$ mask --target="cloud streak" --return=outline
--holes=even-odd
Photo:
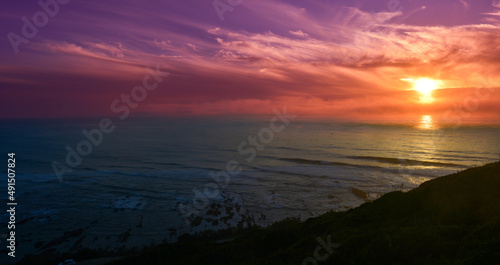
[[[489,2],[489,10],[478,9],[477,2],[455,1],[466,12],[480,12],[476,23],[449,25],[425,25],[426,21],[408,22],[416,17],[437,12],[432,4],[425,3],[427,8],[405,6],[389,11],[384,0],[376,11],[371,11],[361,3],[349,6],[329,5],[313,1],[299,2],[263,1],[257,0],[241,4],[221,23],[215,13],[201,13],[205,5],[197,2],[141,4],[129,0],[119,6],[95,1],[76,3],[58,16],[52,28],[48,27],[45,35],[33,40],[19,56],[7,58],[1,67],[0,82],[9,99],[2,99],[4,116],[15,115],[6,110],[13,110],[21,117],[58,116],[60,112],[72,116],[98,115],[109,110],[97,106],[101,102],[88,94],[94,90],[105,103],[107,95],[116,95],[130,80],[140,75],[145,66],[154,62],[173,74],[169,78],[169,91],[159,91],[154,99],[141,106],[142,111],[162,115],[261,115],[277,104],[289,106],[290,111],[306,116],[344,119],[417,115],[422,112],[439,113],[453,104],[463,89],[480,86],[499,87],[500,58],[498,9]],[[408,91],[410,85],[400,79],[419,77],[439,79],[447,89],[440,92],[441,97],[434,106],[422,106],[418,104],[418,95]],[[498,96],[484,104],[490,109],[481,109],[482,115],[495,117],[500,113]],[[37,112],[19,108],[19,102],[36,102],[35,97],[45,99],[46,103],[37,103]],[[56,97],[44,96],[42,89],[62,96]],[[12,16],[1,16],[4,21],[12,23]]]

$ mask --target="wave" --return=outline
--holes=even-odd
[[[291,162],[299,164],[304,164],[323,165],[328,165],[347,166],[354,166],[352,165],[347,163],[337,162],[322,161],[318,160],[313,160],[298,158],[279,158],[279,160]]]
[[[141,176],[142,174],[143,173],[135,172],[127,172],[117,171],[105,170],[101,170],[97,169],[96,172],[104,173],[109,174],[119,174],[133,176]]]
[[[318,165],[339,166],[344,166],[360,168],[367,169],[385,169],[384,167],[369,165],[363,165],[355,164],[340,162],[325,161],[317,160],[312,160],[300,158],[279,158],[279,160],[286,161],[298,164]]]
[[[106,204],[103,204],[103,207],[109,208],[122,209],[132,209],[141,210],[145,208],[148,204],[148,202],[144,200],[144,198],[143,197],[135,196],[130,196],[128,195],[126,196],[114,199],[114,201]]]
[[[326,166],[351,167],[377,172],[383,172],[399,174],[402,168],[420,166],[448,168],[448,170],[459,168],[467,168],[467,166],[457,164],[437,162],[414,160],[409,160],[392,158],[363,156],[353,156],[347,158],[365,160],[374,160],[383,163],[391,164],[395,166],[371,165],[367,165],[350,163],[325,161],[304,159],[302,158],[279,158],[279,160],[291,162],[297,164],[307,165]],[[412,170],[412,175],[418,176],[429,177],[429,171],[423,171],[423,172]],[[288,172],[274,171],[278,173],[300,175],[305,175]],[[262,168],[254,167],[261,171],[266,171]]]
[[[407,159],[402,159],[386,157],[368,156],[347,156],[347,158],[354,159],[364,160],[375,161],[382,163],[390,164],[394,164],[410,166],[432,166],[451,167],[455,167],[466,168],[466,166],[458,164],[450,163],[439,162],[427,161]]]
[[[297,169],[295,167],[283,168],[269,168],[251,167],[252,169],[257,170],[263,172],[278,174],[290,176],[295,176],[309,178],[316,178],[320,179],[326,176],[324,175],[326,174],[315,174],[293,171]],[[335,180],[340,181],[352,181],[354,180],[359,182],[364,181],[360,179],[358,175],[354,174],[353,174],[349,177],[345,177],[335,176]],[[248,183],[244,184],[248,186]]]
[[[190,166],[182,164],[171,162],[150,162],[150,164],[158,165],[162,165],[173,166],[184,168],[191,168]]]

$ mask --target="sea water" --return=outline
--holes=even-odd
[[[294,121],[255,148],[255,159],[247,152],[249,137],[257,137],[260,130],[269,127],[269,119],[207,119],[137,118],[114,124],[116,130],[103,136],[102,143],[92,147],[90,154],[83,156],[79,165],[57,177],[53,167],[54,162],[64,165],[69,148],[76,150],[78,144],[86,139],[82,131],[98,128],[99,119],[19,120],[4,120],[0,122],[1,150],[7,166],[7,153],[16,153],[16,213],[19,255],[32,254],[54,249],[58,252],[88,248],[114,250],[164,241],[173,242],[179,235],[209,229],[216,229],[253,224],[264,225],[289,217],[305,219],[330,211],[346,210],[375,199],[388,192],[398,190],[406,191],[428,180],[499,159],[500,126],[485,124],[451,126],[435,124],[426,117],[414,122],[398,123],[373,123]],[[214,181],[211,175],[224,172],[229,161],[234,161],[240,170],[222,183]],[[190,207],[197,212],[187,217],[181,207]],[[3,213],[0,220],[4,229],[9,218],[8,213]],[[0,193],[3,201],[7,202],[7,189]],[[213,193],[201,198],[198,193]]]

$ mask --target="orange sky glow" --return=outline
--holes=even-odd
[[[489,1],[421,1],[399,1],[396,7],[388,5],[387,1],[355,1],[356,5],[332,4],[327,1],[256,1],[245,1],[221,21],[210,4],[169,3],[163,8],[146,5],[134,8],[91,1],[86,4],[78,2],[70,4],[28,44],[21,46],[19,54],[14,54],[7,38],[2,43],[2,60],[0,64],[0,82],[4,96],[1,100],[2,117],[77,117],[110,115],[109,103],[141,81],[147,66],[159,65],[171,75],[143,102],[137,112],[160,116],[267,116],[276,107],[287,106],[289,112],[304,118],[342,120],[390,120],[419,119],[424,115],[430,115],[435,119],[449,121],[463,116],[472,121],[500,121],[500,4]],[[22,25],[16,16],[29,12],[19,7],[14,16],[2,13],[0,17],[8,30],[16,31]],[[422,79],[436,87],[424,93],[426,85],[417,88]],[[104,10],[110,14],[102,17],[91,10]],[[149,16],[135,16],[138,11]]]

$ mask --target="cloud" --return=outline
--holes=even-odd
[[[465,0],[459,0],[460,4],[462,4],[464,8],[468,9],[469,7],[469,3]]]
[[[93,100],[83,95],[94,88],[99,88],[111,97],[121,93],[119,88],[140,80],[146,66],[158,63],[171,74],[165,84],[169,89],[155,91],[155,97],[149,98],[142,110],[175,115],[180,113],[198,115],[232,113],[259,114],[277,104],[287,104],[297,112],[309,115],[348,116],[378,115],[394,113],[413,113],[412,108],[417,109],[418,97],[407,90],[410,85],[400,79],[425,77],[443,80],[443,85],[452,90],[482,85],[499,87],[500,57],[499,35],[500,31],[496,10],[482,14],[483,23],[452,26],[429,26],[405,23],[410,15],[423,9],[406,7],[403,11],[370,12],[355,6],[327,6],[320,2],[301,2],[294,5],[288,2],[255,0],[235,9],[241,19],[228,18],[222,25],[215,14],[199,15],[199,11],[179,3],[166,3],[170,9],[153,6],[146,17],[133,9],[122,6],[115,7],[103,2],[92,2],[86,8],[94,12],[68,11],[72,19],[67,28],[64,23],[57,24],[63,37],[47,37],[32,40],[28,51],[16,58],[17,67],[5,66],[18,74],[0,74],[0,83],[21,85],[23,77],[37,84],[24,84],[29,92],[45,85],[71,98],[71,106]],[[85,83],[69,93],[67,87],[70,82]],[[459,0],[463,7],[472,9],[467,1]],[[29,55],[37,59],[32,62],[22,58]],[[385,3],[381,10],[388,10]],[[190,12],[195,14],[188,20]],[[434,111],[443,109],[435,106]],[[64,21],[64,14],[59,18]]]
[[[306,33],[305,33],[301,30],[294,31],[290,30],[289,33],[295,36],[305,38],[306,38],[310,36]]]

